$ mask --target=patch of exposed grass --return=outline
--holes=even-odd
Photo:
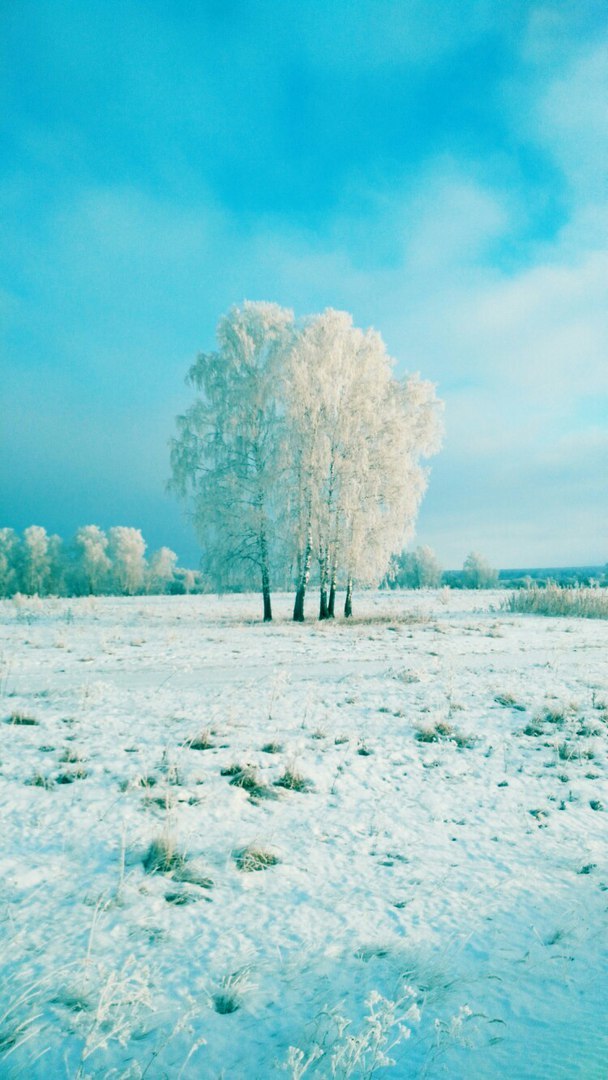
[[[76,764],[85,760],[75,748],[71,747],[66,747],[59,759],[60,763],[69,764]]]
[[[523,734],[530,737],[538,737],[545,734],[545,730],[542,722],[535,720],[530,722],[523,728]]]
[[[71,784],[77,780],[85,779],[88,775],[87,770],[81,766],[76,768],[59,773],[56,778],[56,783],[63,785]]]
[[[277,754],[283,752],[283,745],[276,741],[269,741],[261,747],[262,752],[269,754]]]
[[[54,783],[51,777],[45,775],[39,771],[37,771],[26,781],[26,785],[38,787],[48,790],[52,789],[54,787]]]
[[[248,969],[244,968],[223,978],[215,991],[211,994],[211,1002],[216,1012],[221,1015],[229,1015],[235,1013],[242,1005],[246,992],[252,988],[248,975]]]
[[[559,759],[563,761],[588,760],[593,760],[595,757],[595,753],[592,749],[579,746],[573,742],[565,741],[558,745],[557,750]]]
[[[179,849],[175,837],[168,832],[164,832],[151,842],[142,860],[145,872],[151,874],[173,874],[184,870],[186,865],[186,855]]]
[[[190,739],[186,740],[182,745],[192,750],[203,751],[214,748],[215,744],[209,731],[205,730]]]
[[[473,748],[478,741],[476,737],[463,733],[445,721],[439,721],[431,725],[417,729],[416,736],[417,741],[424,743],[431,743],[452,742],[460,749],[469,748]]]
[[[227,775],[231,777],[230,781],[231,785],[245,790],[252,799],[267,799],[276,797],[271,787],[264,783],[256,770],[253,766],[247,765],[239,768],[230,767],[230,771],[222,770],[222,775]]]
[[[29,715],[19,711],[13,711],[6,721],[9,724],[15,726],[39,726],[39,720]]]
[[[311,790],[313,786],[312,781],[302,776],[295,768],[287,767],[281,777],[275,781],[275,786],[288,790],[300,792],[307,792]]]
[[[497,695],[494,697],[494,701],[504,707],[519,711],[525,711],[526,706],[518,702],[517,701],[512,694],[507,692],[507,693]]]
[[[252,872],[261,871],[280,863],[280,858],[273,852],[255,845],[248,845],[248,846],[235,852],[233,856],[236,865],[238,869],[244,872]]]

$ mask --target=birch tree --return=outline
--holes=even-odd
[[[48,592],[51,576],[51,562],[50,539],[44,527],[33,525],[24,530],[21,548],[21,587],[28,596],[36,594],[43,596]]]
[[[109,555],[111,562],[111,572],[114,588],[119,594],[132,595],[142,592],[146,569],[145,555],[146,543],[139,529],[123,526],[117,526],[109,529]]]
[[[78,529],[75,538],[75,545],[77,552],[77,573],[82,583],[83,591],[91,595],[97,595],[104,591],[107,585],[111,568],[111,562],[107,552],[109,540],[105,533],[96,525],[85,525]]]
[[[172,477],[170,487],[186,500],[203,548],[203,568],[210,578],[222,585],[253,569],[257,574],[263,597],[263,620],[272,619],[271,589],[273,569],[279,560],[280,524],[284,508],[287,453],[281,399],[282,371],[293,337],[293,313],[275,304],[245,302],[241,308],[233,307],[220,321],[217,329],[218,351],[200,354],[189,373],[188,382],[198,394],[194,403],[177,421],[179,434],[172,441],[171,455]]]
[[[177,563],[177,555],[169,548],[164,546],[151,554],[146,574],[147,591],[154,593],[161,594],[168,592],[169,587],[174,580]]]
[[[345,614],[352,612],[352,592],[355,581],[365,584],[377,583],[385,573],[391,556],[402,550],[405,540],[410,537],[427,479],[419,458],[430,455],[438,446],[441,427],[434,387],[416,376],[399,381],[392,375],[393,363],[378,332],[355,328],[349,314],[329,309],[307,321],[294,348],[287,371],[287,414],[293,462],[292,504],[296,550],[297,578],[294,620],[304,619],[304,599],[315,554],[319,564],[320,618],[333,617],[339,577],[346,586]]]

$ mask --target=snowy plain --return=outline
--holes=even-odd
[[[257,596],[2,601],[0,605],[0,806],[0,1077],[109,1077],[258,1079],[295,1073],[286,1066],[290,1047],[323,1050],[305,1076],[329,1077],[341,1026],[337,1013],[351,1021],[342,1038],[364,1032],[369,993],[417,1004],[382,1076],[600,1080],[608,1075],[608,625],[601,621],[511,615],[500,611],[500,592],[361,593],[352,622],[316,623],[313,595],[305,625],[289,622],[291,597],[275,597],[276,622],[261,624]],[[165,872],[150,861],[150,843],[160,838],[174,842],[181,857]],[[241,855],[254,848],[278,860],[254,871]]]

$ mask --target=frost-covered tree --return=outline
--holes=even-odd
[[[171,455],[172,476],[170,487],[186,500],[203,548],[203,567],[207,577],[219,587],[242,582],[248,585],[253,569],[262,590],[264,621],[272,619],[271,592],[272,573],[280,558],[280,524],[284,511],[287,454],[281,398],[283,368],[293,335],[293,313],[274,304],[246,302],[240,307],[234,307],[220,319],[217,330],[218,349],[214,353],[200,353],[187,378],[197,395],[194,404],[177,421],[179,434],[172,440]]]
[[[167,547],[161,547],[150,556],[146,574],[147,591],[154,593],[161,594],[168,592],[171,584],[174,580],[177,563],[177,554]]]
[[[420,546],[410,552],[404,552],[395,561],[391,577],[393,587],[418,589],[423,588],[436,588],[441,584],[442,574],[442,569],[436,555],[429,546]]]
[[[350,314],[330,309],[306,322],[293,351],[288,371],[287,418],[293,467],[292,506],[298,570],[294,619],[301,621],[313,554],[317,556],[319,567],[321,619],[334,614],[335,593],[340,577],[346,586],[345,614],[351,614],[353,582],[377,583],[385,572],[391,556],[401,550],[412,530],[427,476],[419,460],[437,449],[440,434],[439,405],[432,385],[416,376],[397,381],[392,374],[393,363],[378,332],[354,328]]]
[[[122,595],[132,595],[143,591],[146,569],[145,553],[146,544],[139,529],[123,526],[116,526],[109,530],[109,542],[108,547],[111,564],[111,574],[113,589]]]
[[[53,551],[50,543],[50,539],[44,527],[33,525],[24,530],[20,553],[21,561],[20,589],[28,595],[47,595],[50,589],[52,570],[52,557]]]
[[[463,578],[465,587],[471,589],[494,588],[498,582],[498,571],[490,566],[489,562],[481,555],[476,552],[471,552],[466,558],[463,565]]]
[[[363,468],[353,463],[354,490],[357,497],[351,498],[346,563],[347,579],[346,586],[345,615],[352,614],[352,592],[354,583],[377,584],[385,574],[392,557],[401,550],[413,534],[417,513],[428,482],[428,474],[420,460],[434,454],[440,445],[442,431],[441,404],[436,397],[434,385],[414,374],[399,380],[391,377],[379,401],[379,422],[371,430]]]
[[[16,533],[12,528],[1,528],[0,533],[0,597],[8,597],[13,595],[18,588],[19,549],[20,543]]]
[[[104,592],[108,586],[112,562],[107,554],[109,541],[105,533],[97,525],[85,525],[78,530],[75,537],[76,559],[76,575],[79,580],[79,591],[89,594],[96,595]]]

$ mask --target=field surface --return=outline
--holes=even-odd
[[[274,1076],[546,1080],[606,1078],[608,1066],[608,628],[607,622],[504,614],[498,593],[373,593],[355,598],[355,620],[320,625],[312,618],[302,626],[289,622],[290,597],[277,597],[275,623],[262,625],[255,596],[4,601],[0,603],[0,1077],[34,1080],[83,1077],[261,1080]]]

